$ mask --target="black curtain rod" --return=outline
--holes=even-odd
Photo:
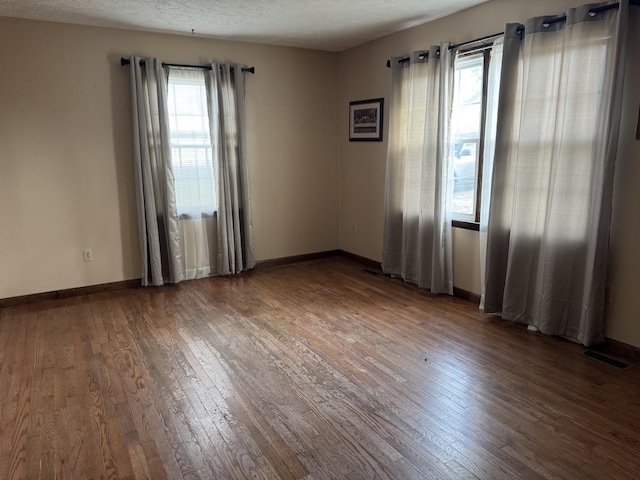
[[[594,16],[599,13],[607,10],[614,9],[619,7],[619,3],[615,3],[613,4],[607,5],[600,7],[595,7],[589,10],[588,13],[590,16]],[[567,17],[564,15],[559,17],[553,18],[548,20],[543,23],[543,27],[547,28],[549,26],[556,23],[560,23],[566,21]]]
[[[457,49],[461,47],[493,38],[505,34],[503,32],[493,34],[468,41],[452,45],[449,46],[449,50]],[[601,12],[619,7],[619,2],[599,7],[595,7],[589,10],[588,13],[591,17]],[[566,21],[566,15],[565,15],[545,21],[543,24],[544,27],[548,27],[552,24]],[[409,56],[397,59],[397,63],[403,63],[410,60]],[[640,6],[640,0],[630,0],[630,5]],[[388,59],[386,64],[387,68],[391,68],[391,61]],[[524,27],[519,28],[520,36],[524,31]],[[419,54],[428,56],[428,51],[425,53]]]
[[[475,43],[481,42],[504,34],[504,32],[497,33],[460,43],[451,45],[447,48],[450,50],[456,49],[461,47]],[[398,63],[403,63],[409,61],[410,57],[402,57],[397,60]],[[428,50],[419,55],[421,58],[428,57]],[[389,69],[391,66],[391,61],[388,59],[386,65]],[[439,50],[437,52],[439,55]]]
[[[180,64],[162,63],[162,67],[173,67],[194,68],[198,68],[206,70],[211,70],[211,65],[194,65]],[[243,67],[241,72],[247,72],[253,74],[255,73],[255,67]],[[125,66],[130,64],[130,59],[125,57],[121,57],[121,66]],[[144,64],[144,60],[141,60],[140,63],[142,65]]]
[[[477,43],[493,38],[500,36],[504,34],[504,32],[497,32],[499,33],[492,34],[468,41],[455,44],[449,46],[449,50],[457,49],[461,47],[475,43]]]
[[[425,51],[421,53],[417,56],[421,59],[426,58],[428,58],[429,54],[429,51]],[[397,63],[402,63],[406,62],[410,60],[410,57],[406,56],[408,57],[402,57],[397,60]],[[386,64],[387,68],[391,68],[391,61],[389,60],[388,59]],[[436,52],[437,55],[441,54],[439,48]]]

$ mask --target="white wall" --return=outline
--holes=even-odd
[[[502,31],[507,22],[522,22],[532,16],[557,13],[586,2],[579,0],[492,0],[492,1],[441,19],[391,35],[340,54],[339,62],[340,80],[339,84],[340,182],[340,248],[380,262],[382,253],[384,186],[388,126],[388,110],[385,114],[385,141],[378,143],[348,142],[348,105],[350,101],[381,97],[388,99],[390,71],[384,66],[388,58],[427,48],[442,41],[461,42]],[[607,319],[607,337],[640,347],[640,304],[635,297],[640,281],[640,226],[636,219],[640,205],[640,141],[633,140],[638,111],[638,100],[640,96],[639,67],[640,50],[638,9],[633,7],[631,16],[629,66],[626,77],[625,108],[616,183],[616,199],[612,229],[611,282],[614,292]],[[478,236],[476,232],[454,229],[454,286],[476,293],[480,293],[480,274],[478,248]],[[358,234],[354,233],[353,224],[358,224]]]
[[[336,249],[338,245],[337,54],[206,39],[0,18],[0,171],[0,298],[140,278],[141,272],[133,177],[129,69],[119,66],[120,55],[156,56],[173,63],[203,63],[214,60],[233,61],[256,67],[256,75],[248,75],[246,85],[251,198],[253,211],[255,253],[258,260]],[[81,249],[93,248],[94,262],[83,263]]]

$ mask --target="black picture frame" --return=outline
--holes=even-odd
[[[349,141],[382,141],[383,135],[384,98],[376,98],[367,100],[353,101],[349,103]]]
[[[639,106],[639,111],[638,116],[636,134],[636,139],[640,140],[640,108]]]

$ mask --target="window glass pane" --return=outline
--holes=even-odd
[[[452,212],[467,215],[475,215],[476,175],[476,169],[478,150],[478,141],[469,141],[460,144],[459,154],[455,156],[453,161],[454,173],[454,187],[452,208]]]
[[[176,115],[176,124],[175,129],[184,133],[190,132],[189,133],[197,135],[198,132],[205,132],[203,116],[199,115]]]
[[[481,54],[456,59],[454,79],[454,94],[451,119],[451,132],[452,144],[450,149],[452,157],[454,181],[452,211],[455,216],[469,220],[475,220],[478,164],[482,113],[482,99],[484,60]]]
[[[213,161],[206,96],[204,73],[200,70],[188,70],[172,69],[169,76],[168,108],[170,134],[177,206],[179,214],[199,215],[203,213],[212,214],[216,209],[216,169]]]

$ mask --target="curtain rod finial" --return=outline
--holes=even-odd
[[[130,64],[130,59],[124,58],[126,57],[121,57],[120,63],[121,61],[121,66],[123,67]]]

